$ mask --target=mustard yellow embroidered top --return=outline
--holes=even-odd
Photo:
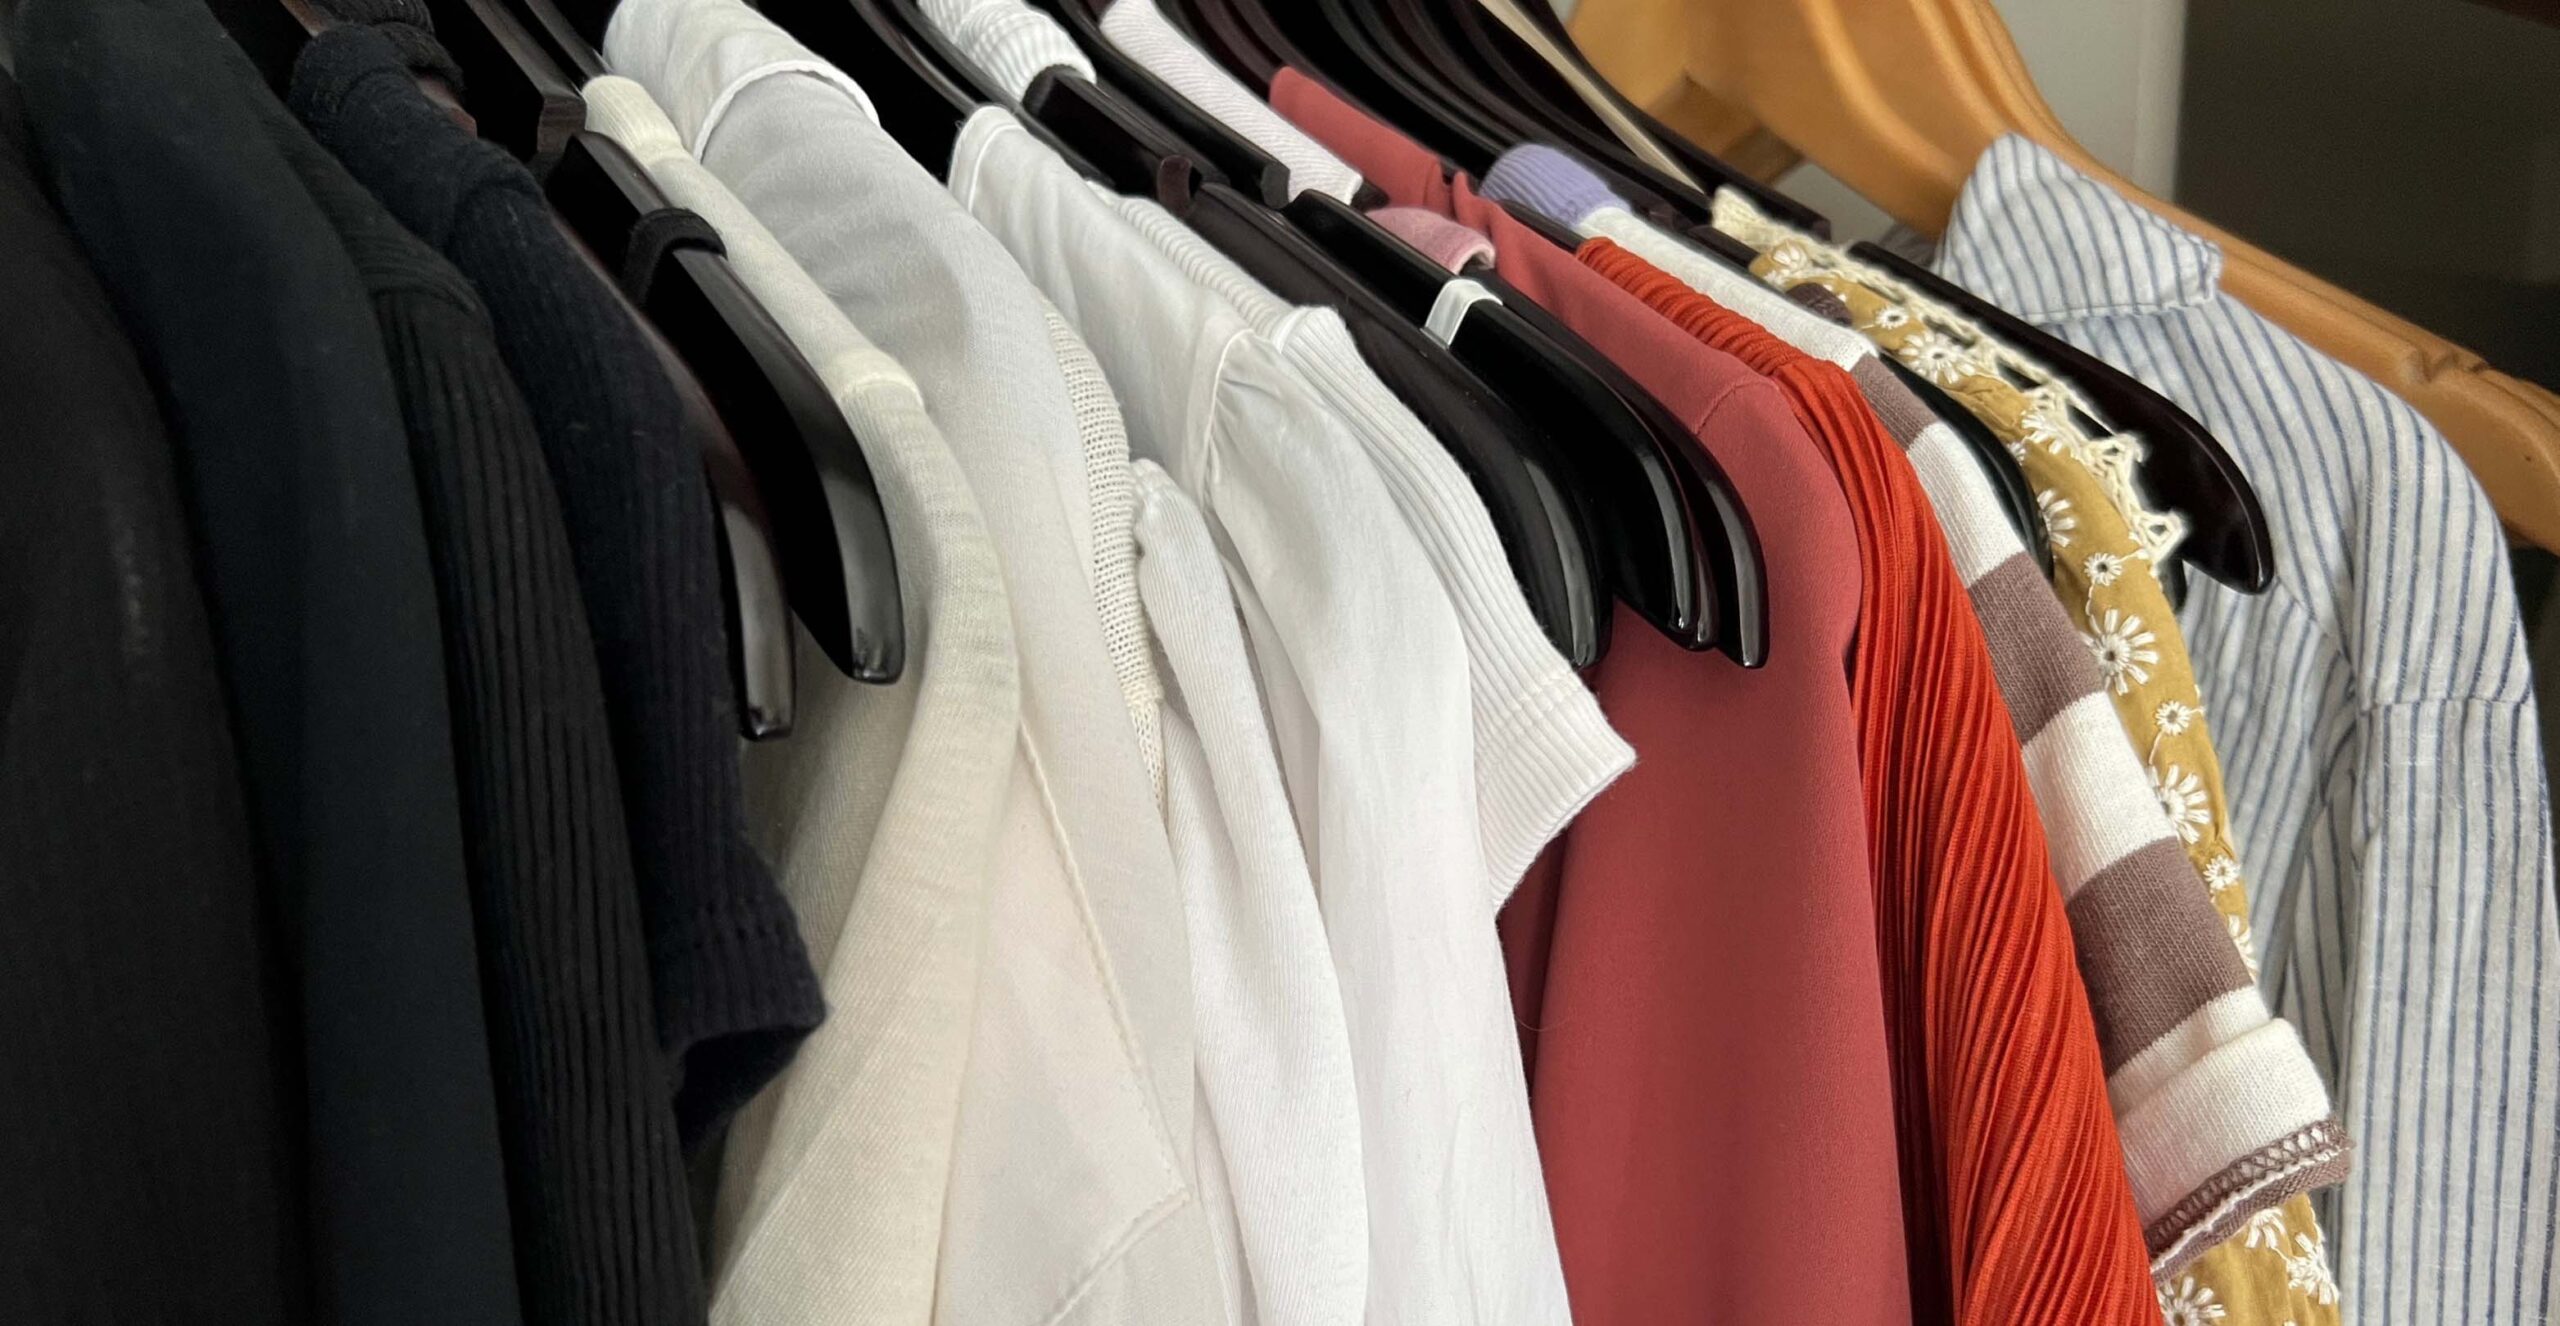
[[[1727,193],[1718,195],[1715,224],[1762,252],[1752,271],[1781,290],[1810,280],[1843,300],[1856,330],[1959,401],[2008,445],[2030,480],[2054,555],[2054,586],[2105,672],[2117,715],[2149,768],[2153,787],[2253,976],[2258,970],[2239,858],[2229,827],[2221,772],[2181,632],[2156,569],[2186,531],[2179,516],[2149,509],[2134,476],[2141,454],[2135,440],[2086,429],[2065,384],[1957,314],[1825,243],[1770,222]],[[2166,1326],[2337,1326],[2339,1294],[2307,1196],[2253,1215],[2241,1230],[2156,1286]]]

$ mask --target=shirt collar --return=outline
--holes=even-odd
[[[879,119],[867,95],[850,77],[818,57],[763,15],[734,0],[628,0],[617,6],[606,33],[604,52],[608,66],[650,88],[696,157],[704,157],[708,143],[736,98],[757,82],[780,75],[805,75],[838,91],[875,125]]]
[[[2216,244],[2176,226],[2074,168],[2047,148],[2019,135],[2004,135],[1982,155],[1961,192],[1939,251],[1936,266],[1950,278],[2030,322],[2050,323],[2084,318],[2152,314],[2207,305],[2218,299],[2223,256]]]

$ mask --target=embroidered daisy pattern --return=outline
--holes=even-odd
[[[2081,403],[2068,383],[1929,296],[1827,243],[1763,217],[1737,194],[1718,192],[1713,223],[1763,253],[1753,270],[1781,290],[1808,280],[1840,297],[1856,327],[1881,350],[1922,371],[1991,429],[2028,476],[2049,534],[2055,590],[2106,675],[2110,700],[2214,906],[2253,978],[2258,969],[2243,866],[2227,822],[2221,768],[2176,619],[2156,571],[2187,533],[2182,515],[2150,506],[2138,478],[2147,447],[2139,436],[2089,427],[2103,415]],[[2341,1326],[2338,1295],[2308,1198],[2296,1196],[2278,1207],[2251,1211],[2242,1229],[2155,1287],[2164,1326]],[[1781,272],[1770,251],[1791,241],[1812,255],[1805,269]],[[1922,368],[1922,356],[1947,376]]]
[[[2072,512],[2072,503],[2049,488],[2038,491],[2036,498],[2037,509],[2046,530],[2049,544],[2058,553],[2072,543],[2072,533],[2078,526],[2077,518]]]
[[[2200,781],[2196,775],[2174,764],[2164,767],[2154,766],[2149,770],[2153,791],[2163,811],[2183,842],[2194,842],[2211,820]]]
[[[1935,330],[1923,330],[1903,342],[1894,352],[1909,367],[1933,383],[1943,386],[1952,386],[1967,379],[1980,376],[1982,369],[1967,348],[1953,338]]]
[[[2150,667],[2159,663],[2161,656],[2154,646],[2157,636],[2145,628],[2141,617],[2109,607],[2097,621],[2093,631],[2083,636],[2107,681],[2118,695],[2123,695],[2151,679]]]
[[[2288,1286],[2306,1294],[2323,1305],[2333,1305],[2338,1301],[2339,1291],[2326,1261],[2323,1241],[2316,1235],[2296,1232],[2293,1237],[2297,1253],[2287,1258]]]
[[[2066,425],[2068,407],[2048,392],[2038,391],[2029,395],[2035,403],[2019,417],[2018,426],[2019,436],[2022,443],[2059,452],[2070,444],[2071,430]]]
[[[2227,1314],[2212,1288],[2198,1285],[2191,1275],[2179,1280],[2174,1289],[2165,1283],[2157,1287],[2160,1310],[2166,1326],[2200,1326],[2224,1320]]]

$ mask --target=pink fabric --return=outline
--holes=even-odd
[[[1435,264],[1453,273],[1462,271],[1471,261],[1494,261],[1495,249],[1489,238],[1441,214],[1420,208],[1390,206],[1374,210],[1369,215],[1378,225],[1431,259]]]
[[[1528,1025],[1532,1104],[1575,1317],[1584,1326],[1701,1321],[1804,1321],[1909,1326],[1912,1309],[1863,795],[1848,669],[1862,586],[1856,531],[1835,473],[1772,383],[1685,333],[1444,171],[1432,154],[1289,69],[1272,86],[1273,105],[1402,204],[1432,209],[1489,236],[1500,274],[1611,358],[1690,426],[1741,492],[1764,549],[1771,606],[1771,661],[1759,671],[1677,648],[1621,607],[1611,650],[1590,678],[1612,722],[1639,750],[1637,766],[1589,808],[1532,874],[1503,917],[1518,1016]]]

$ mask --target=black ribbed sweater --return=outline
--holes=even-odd
[[[299,61],[290,98],[298,114],[405,225],[442,251],[478,288],[490,311],[499,348],[529,404],[561,501],[597,646],[648,935],[660,1039],[679,1064],[678,1117],[688,1143],[701,1138],[782,1068],[824,1009],[791,909],[746,840],[710,500],[700,462],[683,444],[677,399],[625,309],[573,252],[525,169],[494,146],[470,137],[417,89],[402,53],[377,30],[345,25],[317,35]]]
[[[460,784],[525,1319],[535,1323],[700,1323],[705,1315],[687,1187],[664,1062],[656,1042],[645,943],[597,663],[561,514],[531,417],[497,350],[484,307],[459,272],[396,222],[281,106],[267,101],[270,133],[338,232],[368,289],[403,411],[439,592]]]

